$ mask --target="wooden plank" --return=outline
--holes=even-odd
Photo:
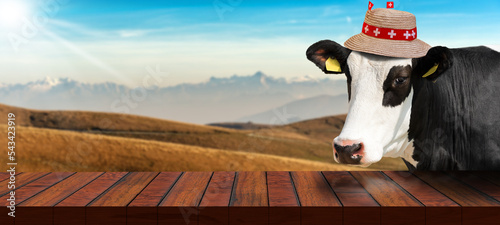
[[[322,224],[326,220],[330,224],[342,224],[343,219],[342,216],[342,206],[340,202],[323,175],[319,172],[313,171],[300,171],[296,172],[291,172],[292,179],[295,185],[296,190],[301,206],[301,224],[305,225],[314,224]]]
[[[24,210],[20,210],[15,222],[17,225],[42,224],[53,225],[53,206],[76,191],[89,183],[102,174],[103,173],[87,172],[79,172],[67,178],[32,197],[17,206]]]
[[[78,172],[62,181],[39,193],[35,196],[19,204],[19,206],[53,206],[86,185],[91,182],[95,179],[104,173],[98,172]]]
[[[107,172],[102,175],[87,185],[70,196],[59,203],[54,207],[54,225],[64,225],[68,224],[77,225],[85,225],[85,206],[89,204],[93,200],[129,173],[125,172]]]
[[[247,225],[261,225],[268,224],[268,199],[267,194],[266,173],[264,172],[254,171],[256,172],[238,172],[236,176],[233,190],[230,203],[229,214],[229,224]]]
[[[353,171],[351,173],[364,188],[381,206],[381,224],[387,224],[394,225],[398,224],[405,225],[416,225],[425,224],[425,207],[398,185],[396,184],[390,179],[380,172]]]
[[[500,175],[495,172],[417,172],[413,174],[406,172],[253,172],[189,172],[182,175],[178,172],[166,173],[16,173],[16,224],[34,224],[30,219],[36,220],[35,224],[85,224],[85,211],[88,204],[87,212],[88,224],[153,224],[167,222],[155,219],[155,215],[164,219],[158,212],[163,208],[170,208],[170,212],[163,215],[175,217],[179,223],[167,223],[175,224],[199,224],[203,225],[220,224],[300,224],[324,224],[326,220],[330,224],[414,224],[436,224],[497,224],[500,219],[500,187],[496,182]],[[15,224],[5,213],[0,218],[0,224],[5,225]],[[2,180],[0,189],[7,193],[8,180]],[[100,216],[107,211],[105,220],[91,216],[96,215]],[[9,202],[3,201],[2,205],[6,206]],[[318,215],[324,218],[311,218]],[[54,216],[51,221],[51,210]]]
[[[4,196],[6,200],[11,198],[11,196],[6,196],[4,195],[10,194],[11,191],[16,192],[16,189],[18,189],[29,183],[46,175],[50,173],[17,173],[15,176],[15,180],[8,179],[0,182],[0,196]],[[0,207],[0,224],[5,225],[14,225],[14,217],[11,217],[7,214],[12,211],[6,207]],[[4,204],[0,204],[0,206],[7,206],[10,202],[5,201]],[[13,190],[9,189],[10,186]],[[16,201],[12,202],[13,203]],[[11,206],[14,207],[16,206]]]
[[[416,175],[421,179],[457,203],[462,206],[462,225],[475,224],[497,224],[500,219],[500,202],[499,202],[487,195],[478,191],[471,187],[441,172],[431,172],[427,171],[424,173],[419,171],[414,173]]]
[[[212,175],[212,172],[185,172],[179,179],[160,204],[158,210],[158,224],[173,225],[190,225],[198,223],[198,212],[197,207],[199,204],[207,187],[209,181]]]
[[[135,173],[130,173],[90,203],[86,208],[86,224],[89,225],[126,225],[126,207],[150,182],[160,173],[154,172],[133,172]]]
[[[173,186],[182,173],[180,172],[162,172],[128,205],[127,210],[127,225],[156,225],[158,222],[158,211],[157,206]]]
[[[229,205],[236,172],[214,172],[212,177],[200,204],[198,208],[199,214],[199,220],[198,225],[229,225]]]
[[[375,225],[380,224],[380,206],[371,196],[356,180],[352,175],[347,172],[337,171],[339,172],[325,171],[323,173],[327,181],[339,199],[343,206],[343,225]]]
[[[386,171],[385,174],[423,204],[426,206],[426,224],[431,225],[453,225],[461,223],[461,209],[459,205],[448,198],[409,172],[397,171]]]
[[[74,174],[73,172],[53,172],[34,181],[29,183],[22,187],[16,190],[16,204],[20,204],[24,201],[43,191],[48,188]]]
[[[271,171],[267,172],[267,176],[269,208],[269,223],[275,225],[300,225],[300,206],[291,177],[290,172],[285,172]]]
[[[478,191],[471,187],[441,172],[434,172],[426,171],[425,173],[421,172],[415,172],[414,174],[424,181],[429,184],[442,193],[457,203],[462,206],[475,206],[479,207],[486,206],[496,206],[500,205],[499,202],[487,195]]]
[[[497,200],[498,201],[500,201],[500,186],[496,185],[493,183],[487,180],[477,176],[470,172],[458,171],[454,172],[447,172],[447,174],[459,180],[464,183],[465,183],[479,191]]]
[[[106,172],[98,178],[86,186],[76,192],[56,205],[55,207],[77,207],[86,206],[90,203],[96,198],[121,179],[129,173],[126,172]]]
[[[10,178],[10,173],[6,172],[0,172],[0,182],[6,180]]]
[[[500,172],[496,172],[490,171],[491,172],[484,171],[478,172],[480,171],[470,172],[473,173],[475,175],[487,180],[497,185],[498,186],[500,186]]]
[[[0,196],[4,196],[5,195],[11,191],[9,188],[9,184],[14,184],[16,189],[18,189],[27,184],[42,177],[50,173],[44,172],[32,172],[34,173],[29,172],[31,173],[26,173],[16,174],[15,178],[15,182],[10,180],[5,180],[1,182],[0,183]]]
[[[9,189],[9,185],[15,185],[11,187],[17,189],[18,189],[40,178],[49,174],[50,173],[44,172],[32,172],[28,173],[19,173],[15,175],[15,180],[11,181],[10,179],[0,182],[0,196],[5,196],[5,200],[11,197],[6,195],[12,191],[16,192],[16,190]],[[6,207],[0,207],[0,224],[5,225],[14,225],[14,218],[7,215],[11,210]],[[4,201],[5,205],[0,204],[0,206],[7,206],[8,201]]]
[[[44,176],[29,183],[20,188],[16,189],[15,193],[16,203],[17,205],[48,188],[74,174],[70,172],[55,172]],[[17,224],[22,221],[19,216],[24,214],[31,209],[28,208],[16,207],[16,217],[14,221]],[[43,222],[39,224],[44,224]],[[6,204],[7,202],[3,203]]]

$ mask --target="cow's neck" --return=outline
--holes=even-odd
[[[386,153],[384,156],[389,157],[395,157],[393,158],[401,157],[405,159],[409,163],[416,167],[417,163],[412,157],[414,148],[413,145],[413,141],[410,141],[408,137],[409,123],[410,125],[411,108],[413,96],[413,89],[404,102],[402,106],[403,108],[399,116],[397,125],[395,128],[396,132],[395,133],[392,141],[385,147]]]

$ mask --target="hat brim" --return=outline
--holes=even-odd
[[[344,46],[351,50],[368,53],[379,55],[392,57],[407,58],[415,58],[422,57],[426,55],[431,46],[421,40],[417,39],[411,41],[399,40],[392,40],[375,38],[362,33],[350,37],[344,44]]]

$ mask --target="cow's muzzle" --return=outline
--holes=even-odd
[[[336,160],[340,163],[349,164],[360,164],[363,157],[363,147],[362,143],[357,143],[359,144],[355,144],[343,146],[342,145],[334,144],[334,156]]]

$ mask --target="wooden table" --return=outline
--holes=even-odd
[[[342,224],[346,225],[381,224],[398,224],[411,225],[428,224],[451,225],[464,224],[500,224],[500,172],[419,172],[414,174],[407,172],[329,172],[325,171],[273,172],[88,172],[18,173],[15,177],[16,218],[6,215],[10,210],[6,207],[9,203],[6,199],[10,197],[8,183],[12,177],[6,173],[0,173],[0,224],[5,225],[17,224],[57,225],[132,224],[207,225],[242,224],[257,225],[272,224],[295,225]]]

